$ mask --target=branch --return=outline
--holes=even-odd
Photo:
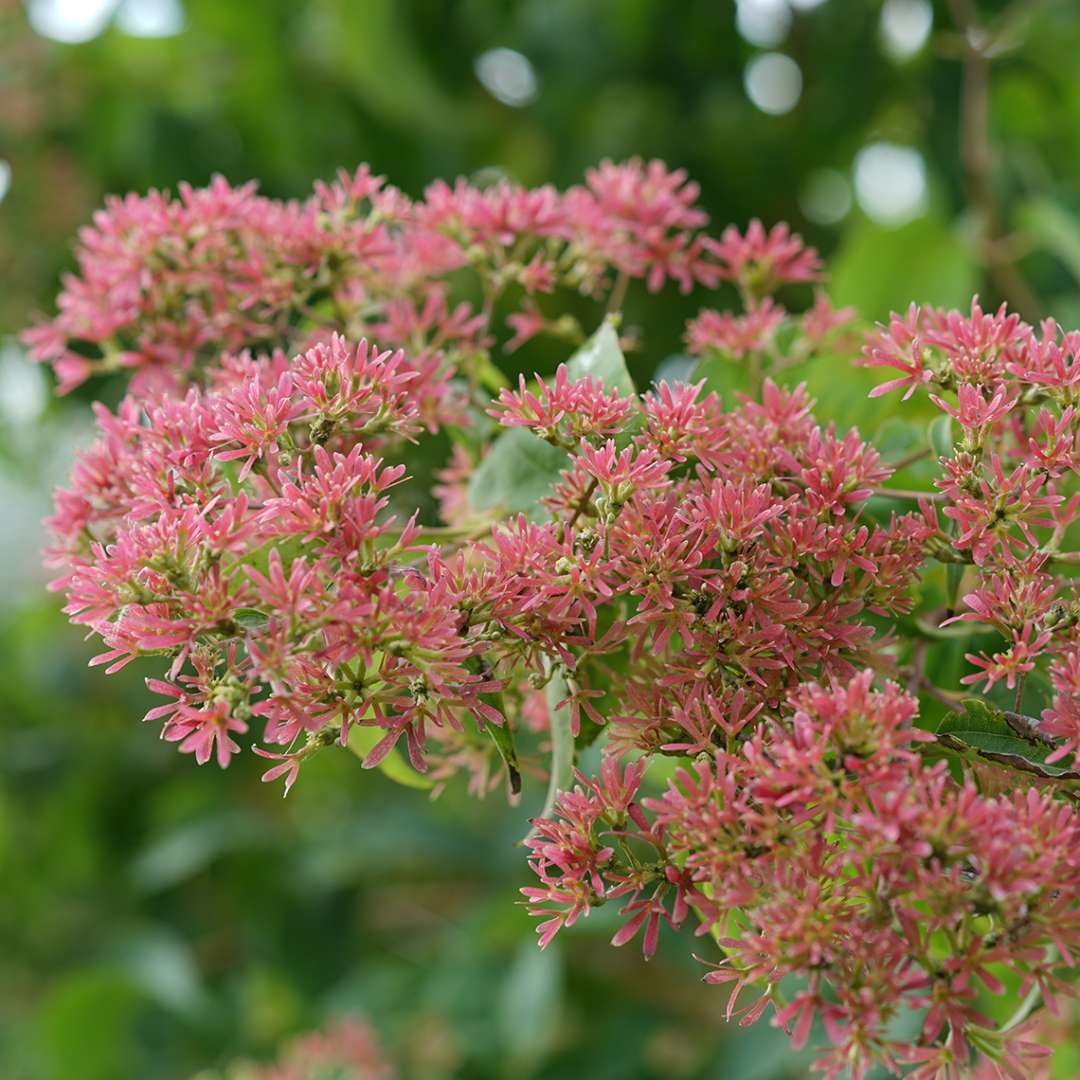
[[[962,39],[964,71],[961,98],[960,145],[967,198],[978,220],[981,237],[981,255],[991,279],[1004,298],[1025,320],[1036,322],[1044,309],[1040,300],[1017,269],[1009,252],[1009,243],[995,202],[992,184],[993,154],[989,131],[989,82],[992,46],[997,36],[979,25],[974,0],[950,0],[950,9]],[[1012,13],[1008,11],[1002,23],[1010,23]]]

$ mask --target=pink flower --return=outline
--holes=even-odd
[[[750,353],[764,351],[771,346],[778,328],[786,317],[786,311],[767,298],[760,303],[750,307],[746,314],[737,316],[708,309],[703,310],[687,327],[686,338],[688,350],[694,354],[715,350],[741,359]]]
[[[228,705],[224,702],[219,702],[206,709],[198,711],[186,711],[173,717],[163,730],[162,737],[168,741],[179,741],[181,752],[193,753],[198,764],[205,764],[216,750],[216,761],[221,768],[227,767],[233,753],[239,752],[240,746],[230,736],[230,732],[243,733],[247,732],[247,723],[228,714]]]
[[[709,240],[708,248],[719,260],[724,268],[724,276],[737,282],[755,296],[768,294],[782,283],[814,281],[819,277],[821,264],[815,249],[806,247],[798,234],[791,233],[787,225],[779,224],[767,231],[758,219],[753,219],[743,235],[733,225],[725,229],[720,241]]]
[[[524,376],[519,376],[519,391],[502,390],[496,407],[487,411],[505,427],[522,426],[531,428],[541,437],[557,443],[563,442],[571,444],[580,438],[599,438],[619,432],[635,408],[633,400],[620,397],[615,387],[605,391],[601,381],[586,376],[571,382],[566,364],[560,364],[551,387],[537,374],[535,393],[529,390]]]
[[[958,421],[961,427],[971,431],[975,431],[1000,422],[1010,413],[1016,403],[1019,393],[1003,385],[997,387],[990,398],[986,401],[981,388],[963,383],[957,389],[958,404],[955,408],[937,395],[930,395],[930,400],[941,409]]]

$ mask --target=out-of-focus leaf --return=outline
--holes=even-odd
[[[735,405],[734,396],[735,392],[749,393],[751,389],[751,381],[747,365],[742,361],[738,361],[718,355],[703,356],[692,371],[689,381],[695,383],[701,380],[705,381],[704,393],[715,392],[720,396],[725,408],[731,408]]]
[[[130,979],[122,974],[105,969],[91,969],[73,973],[57,983],[43,1003],[38,1019],[37,1037],[46,1068],[42,1075],[52,1080],[75,1078],[79,1080],[108,1080],[133,1075],[133,1030],[141,1003],[141,995]]]
[[[130,868],[131,878],[137,886],[148,891],[169,888],[198,874],[224,853],[261,846],[268,842],[266,832],[254,817],[238,813],[215,815],[179,826],[134,859]]]
[[[500,435],[492,445],[491,450],[470,478],[468,492],[471,505],[478,510],[499,508],[510,513],[525,513],[536,520],[546,515],[539,500],[547,494],[570,459],[566,452],[543,441],[524,428],[511,428]]]
[[[391,780],[403,786],[424,790],[430,789],[433,785],[433,781],[423,774],[416,772],[395,748],[378,764],[377,768]],[[352,726],[348,736],[348,747],[358,757],[363,760],[371,750],[386,734],[383,729],[373,726]]]
[[[911,301],[950,307],[968,305],[978,282],[977,267],[968,246],[947,223],[929,214],[893,230],[864,219],[855,221],[848,231],[832,265],[831,292],[837,305],[853,304],[865,318],[885,319],[891,311],[903,311]]]
[[[1060,205],[1048,197],[1041,196],[1029,200],[1017,210],[1016,223],[1045,250],[1057,256],[1068,269],[1076,280],[1080,283],[1080,220]]]
[[[190,947],[174,933],[162,927],[125,927],[119,929],[119,941],[105,954],[150,996],[172,1011],[189,1015],[195,1013],[208,1002]]]

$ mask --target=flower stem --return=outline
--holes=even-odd
[[[571,733],[571,712],[569,704],[558,705],[570,694],[562,668],[552,661],[550,657],[545,657],[544,664],[547,679],[545,694],[549,711],[552,746],[551,763],[548,789],[544,805],[537,818],[549,817],[554,809],[559,791],[569,789],[573,779],[574,755],[574,739]],[[524,839],[529,840],[537,833],[535,824]]]

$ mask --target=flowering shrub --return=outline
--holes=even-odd
[[[94,662],[112,671],[140,657],[161,657],[148,687],[165,700],[147,714],[181,750],[223,766],[247,744],[288,791],[309,756],[339,742],[401,781],[430,788],[463,773],[476,793],[548,767],[548,799],[526,842],[537,883],[523,890],[544,944],[600,904],[618,902],[616,946],[640,936],[646,957],[658,948],[661,926],[691,922],[716,945],[706,982],[729,984],[726,1012],[749,1023],[768,1013],[801,1046],[819,1021],[823,1074],[864,1076],[874,1064],[915,1077],[961,1076],[977,1065],[1024,1077],[1043,1050],[1026,1036],[1036,1004],[1055,1009],[1080,938],[1080,823],[1074,807],[1080,734],[1080,608],[1075,593],[1080,335],[972,306],[968,314],[913,307],[861,342],[853,311],[834,309],[820,289],[799,314],[781,303],[823,276],[818,256],[783,226],[711,234],[684,173],[637,161],[602,165],[570,191],[435,184],[415,203],[361,168],[294,205],[216,180],[207,190],[113,201],[81,238],[78,274],[65,282],[57,316],[26,335],[66,389],[97,372],[131,369],[130,393],[114,414],[98,405],[99,440],[80,457],[51,522],[67,613],[105,642]],[[854,431],[818,423],[806,386],[783,387],[784,369],[847,352],[888,376],[871,394],[924,391],[938,413],[920,449],[892,462]],[[624,360],[623,298],[633,282],[740,298],[738,312],[707,307],[686,328],[686,348],[702,358],[689,383],[661,381],[639,394]],[[508,384],[500,360],[539,334],[550,335],[554,373]],[[415,446],[450,448],[434,489],[442,521],[407,483]],[[711,386],[719,365],[743,365],[751,392],[723,401]],[[602,737],[598,775],[573,774],[577,754]],[[995,995],[1017,1006],[1008,1023],[987,1015]],[[592,336],[566,309],[594,302]],[[917,489],[889,485],[900,471]]]

